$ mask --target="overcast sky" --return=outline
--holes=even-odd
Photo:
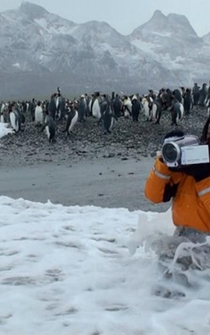
[[[148,21],[152,16],[155,10],[160,9],[164,15],[171,13],[175,13],[185,15],[198,35],[202,36],[210,32],[210,0],[34,0],[29,2],[39,4],[50,12],[66,18],[77,23],[83,23],[92,20],[104,21],[108,23],[119,32],[126,35],[130,33],[140,25]],[[20,0],[0,0],[0,12],[10,9],[15,9],[19,7],[22,1]]]

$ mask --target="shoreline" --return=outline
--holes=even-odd
[[[58,162],[34,162],[30,165],[15,165],[10,166],[2,165],[0,178],[1,182],[1,195],[8,196],[15,199],[21,198],[32,201],[45,203],[49,200],[55,204],[61,204],[65,206],[73,206],[77,205],[82,206],[91,205],[100,207],[115,208],[126,208],[131,211],[138,210],[159,212],[166,211],[170,206],[170,204],[160,204],[156,205],[149,202],[144,196],[144,184],[150,170],[154,163],[154,159],[142,157],[138,159],[132,158],[121,158],[115,157],[75,160],[72,161],[66,160]]]

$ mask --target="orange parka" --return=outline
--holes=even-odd
[[[168,202],[172,198],[172,217],[173,221],[176,226],[182,226],[192,228],[204,232],[210,232],[210,177],[196,183],[193,177],[181,172],[173,172],[157,157],[154,166],[149,175],[145,185],[145,196],[154,203]]]

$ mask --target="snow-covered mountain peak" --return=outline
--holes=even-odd
[[[102,21],[103,22],[95,21],[90,21],[79,25],[73,30],[71,35],[81,43],[91,45],[95,49],[100,49],[100,48],[104,49],[104,47],[108,49],[111,47],[117,49],[117,48],[125,50],[129,50],[132,46],[125,36],[122,35],[113,28],[107,23]]]
[[[156,11],[150,20],[133,31],[129,36],[131,43],[140,49],[145,51],[157,61],[161,63],[164,62],[169,64],[173,61],[173,67],[179,68],[182,67],[185,57],[191,57],[191,49],[196,47],[203,48],[203,40],[199,37],[197,35],[187,18],[183,15],[175,14],[169,14],[166,16],[161,13],[161,11]]]
[[[19,9],[19,11],[25,14],[30,17],[35,19],[36,18],[40,18],[44,16],[49,13],[46,9],[39,5],[25,1],[23,1],[20,6]]]
[[[157,20],[158,21],[162,20],[166,20],[166,16],[159,10],[155,10],[155,11],[151,19],[149,20],[153,21]]]
[[[182,36],[183,38],[188,37],[193,37],[198,38],[198,37],[187,18],[183,15],[175,14],[168,14],[166,17],[160,10],[156,10],[150,20],[137,28],[131,33],[132,38],[140,39],[149,38],[151,42],[152,35],[161,35],[165,37],[167,36],[169,37]]]
[[[160,10],[156,10],[150,20],[136,28],[131,34],[133,37],[140,38],[147,34],[147,32],[152,33],[165,33],[165,31],[167,28],[167,18]]]

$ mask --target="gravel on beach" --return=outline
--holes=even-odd
[[[41,132],[41,127],[37,127],[33,122],[27,121],[23,127],[23,131],[16,134],[10,134],[0,139],[0,160],[1,164],[6,166],[31,165],[40,163],[53,162],[60,163],[66,161],[79,161],[94,158],[104,158],[117,157],[121,160],[131,158],[139,159],[141,157],[153,157],[158,149],[160,149],[165,133],[172,129],[170,125],[170,116],[169,112],[164,112],[159,125],[157,125],[152,122],[146,122],[143,115],[140,116],[139,122],[133,122],[131,118],[127,119],[120,117],[116,123],[111,134],[105,135],[102,129],[97,126],[97,120],[92,117],[87,117],[86,121],[76,124],[72,134],[68,137],[64,132],[66,121],[58,121],[56,132],[56,142],[52,144],[48,142],[45,132]],[[194,109],[189,116],[185,116],[180,125],[189,133],[200,136],[204,124],[207,118],[207,114],[205,109]]]

